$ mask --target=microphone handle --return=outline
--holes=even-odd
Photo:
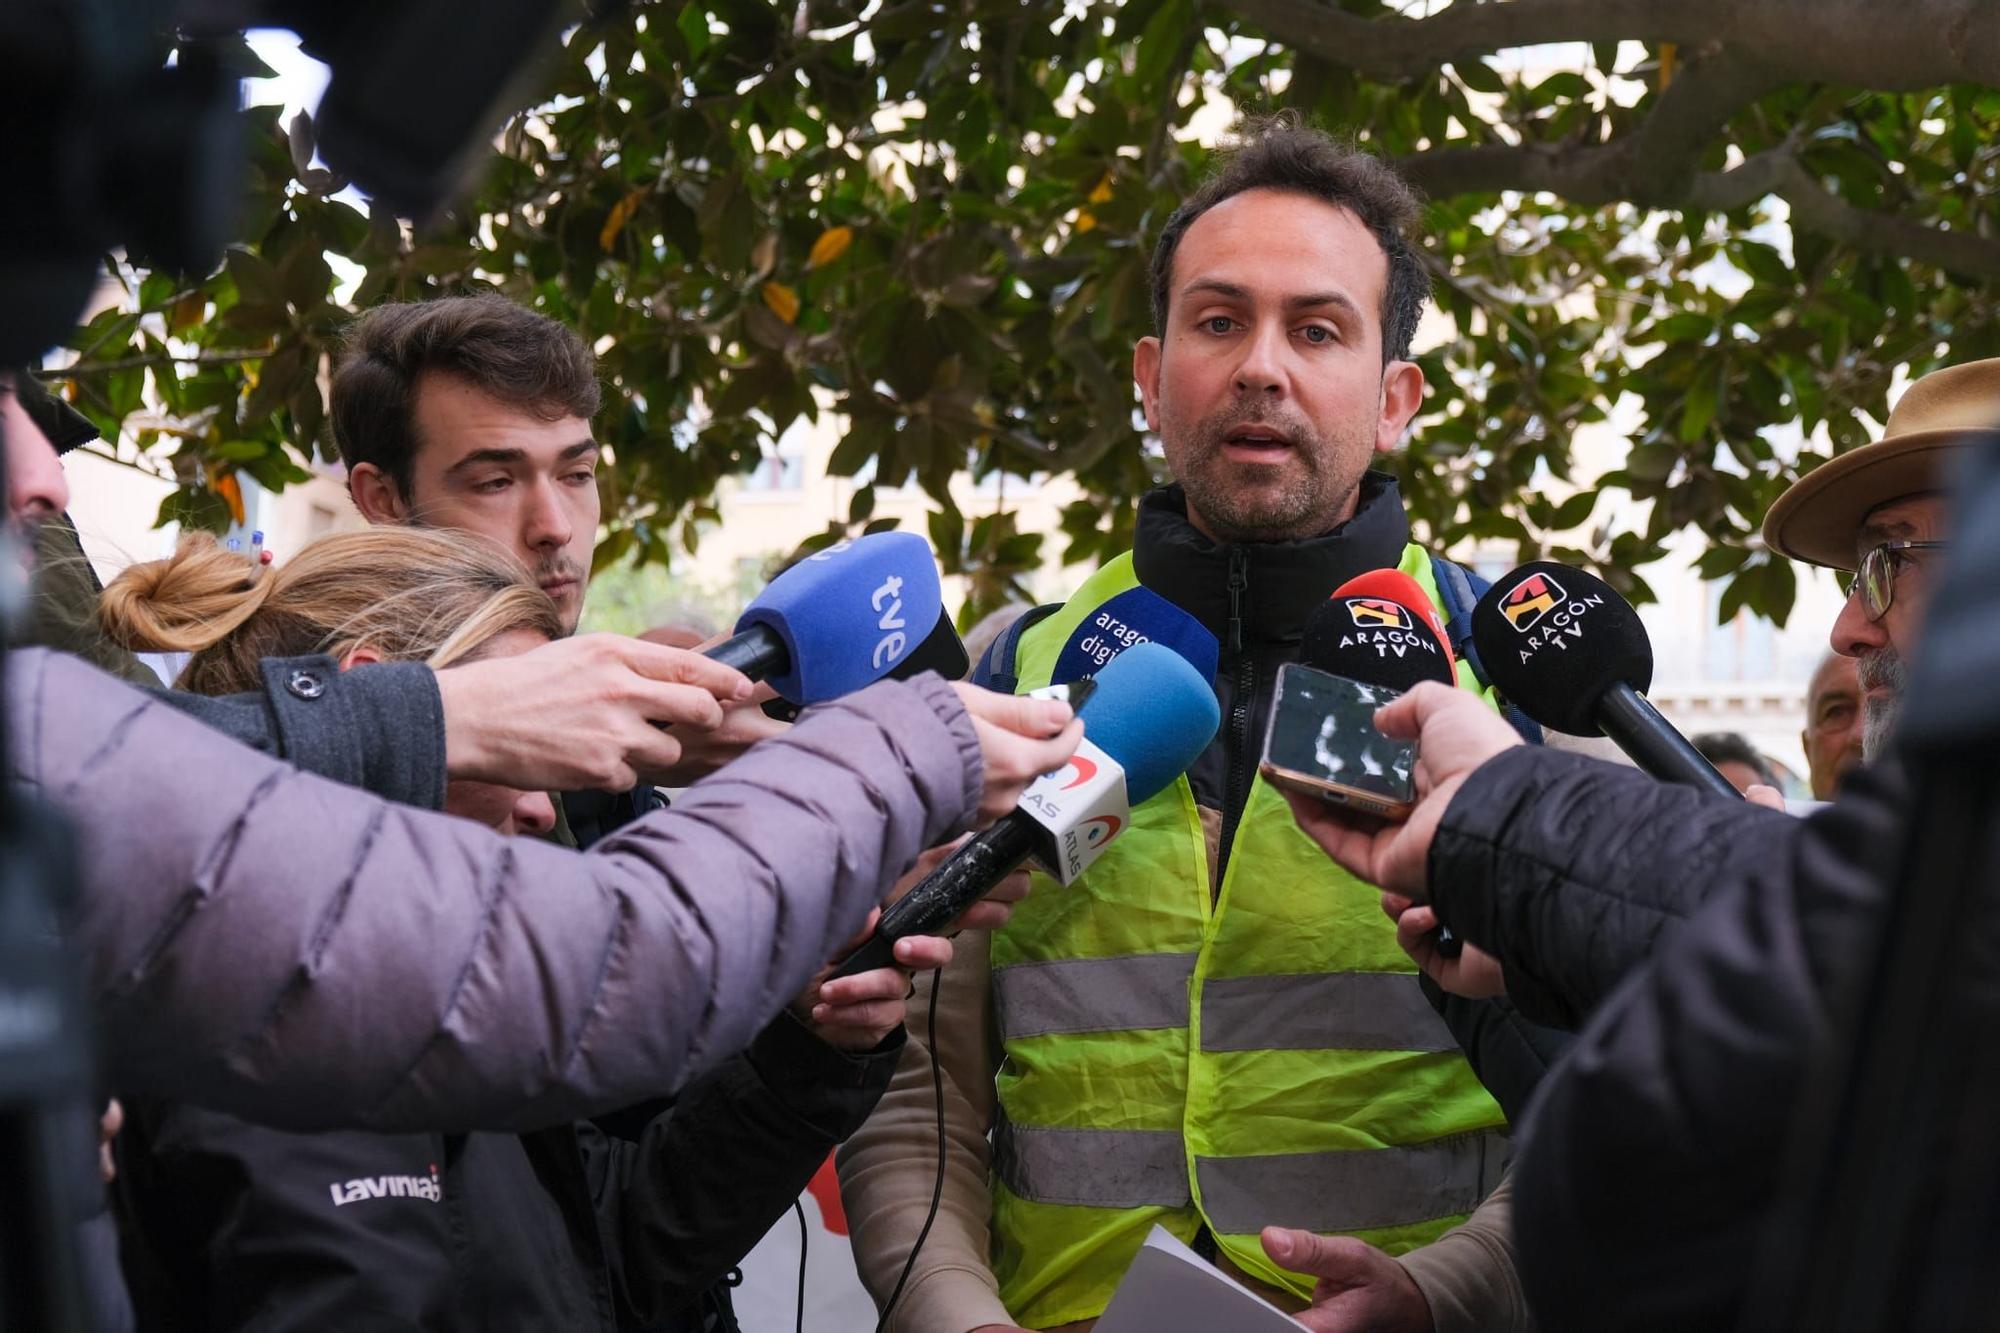
[[[780,637],[766,624],[758,623],[702,652],[704,656],[740,671],[754,681],[787,671],[791,664],[789,651]]]
[[[1027,859],[1036,846],[1038,826],[1027,816],[1014,811],[957,849],[911,890],[884,911],[872,936],[834,972],[835,978],[895,965],[892,950],[895,942],[910,935],[936,934],[993,888],[1003,878]]]
[[[1743,799],[1740,792],[1630,684],[1622,681],[1613,685],[1597,702],[1594,721],[1644,771],[1659,780],[1693,786],[1731,799]]]

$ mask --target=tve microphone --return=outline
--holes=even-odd
[[[942,612],[942,591],[931,549],[923,537],[891,530],[844,541],[806,558],[771,582],[744,611],[732,636],[705,653],[757,680],[767,680],[784,699],[803,705],[838,698],[886,676],[931,635]]]
[[[1473,609],[1473,641],[1493,685],[1535,723],[1575,736],[1608,736],[1643,770],[1658,779],[1694,786],[1738,800],[1741,794],[1642,695],[1651,682],[1653,658],[1647,633],[1632,606],[1604,582],[1580,570],[1546,561],[1521,566],[1496,582]]]
[[[1301,661],[1326,672],[1402,692],[1425,680],[1455,684],[1455,663],[1443,622],[1416,580],[1396,569],[1379,569],[1349,580],[1309,617],[1303,631]]]
[[[885,678],[895,680],[908,680],[927,671],[934,671],[946,680],[962,680],[971,666],[966,650],[948,611],[941,610],[936,625],[928,637],[890,669]],[[783,697],[766,701],[761,711],[780,722],[794,722],[802,710],[801,705]]]
[[[1139,643],[1121,651],[1094,677],[1095,689],[1078,710],[1086,731],[1085,744],[1065,767],[1029,786],[1018,808],[969,840],[883,914],[872,937],[834,973],[844,976],[893,965],[892,944],[905,936],[938,933],[1030,857],[1064,884],[1072,881],[1129,823],[1129,811],[1171,784],[1208,747],[1221,719],[1212,684],[1177,652],[1159,643]]]
[[[1147,587],[1137,586],[1106,600],[1079,625],[1061,649],[1050,678],[1053,683],[1064,683],[1096,674],[1127,649],[1146,641],[1161,644],[1177,652],[1206,680],[1213,681],[1218,666],[1219,644],[1215,636],[1190,613]]]

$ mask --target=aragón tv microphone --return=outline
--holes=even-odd
[[[1415,580],[1395,569],[1381,569],[1350,579],[1308,618],[1303,633],[1301,660],[1279,668],[1260,772],[1275,786],[1386,818],[1404,818],[1414,803],[1415,745],[1383,736],[1374,724],[1375,711],[1421,681],[1454,682],[1454,658],[1434,608]]]
[[[1634,608],[1604,582],[1578,569],[1550,562],[1536,562],[1519,567],[1496,582],[1473,608],[1473,640],[1493,686],[1532,720],[1552,730],[1583,737],[1607,736],[1644,771],[1658,779],[1693,786],[1738,800],[1741,794],[1643,697],[1652,677],[1653,657],[1648,636]]]
[[[770,685],[793,704],[806,705],[840,697],[885,677],[933,635],[942,612],[942,590],[929,543],[915,534],[889,531],[843,541],[803,559],[770,583],[744,611],[733,635],[704,654]]]
[[[928,876],[885,910],[872,937],[834,973],[842,977],[893,965],[893,944],[906,936],[938,933],[1029,858],[1064,885],[1073,882],[1130,823],[1130,810],[1166,788],[1199,756],[1215,735],[1221,718],[1212,685],[1178,652],[1159,643],[1139,643],[1118,653],[1093,679],[1095,687],[1078,709],[1086,737],[1068,765],[1028,786],[1018,807],[956,850]]]

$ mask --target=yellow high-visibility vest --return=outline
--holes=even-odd
[[[1189,1241],[1204,1224],[1240,1269],[1306,1297],[1311,1284],[1274,1268],[1256,1238],[1266,1224],[1355,1235],[1396,1255],[1428,1242],[1463,1219],[1498,1182],[1509,1155],[1504,1119],[1424,995],[1373,889],[1340,870],[1297,827],[1281,795],[1258,777],[1239,822],[1219,895],[1212,894],[1202,821],[1186,777],[1134,810],[1132,824],[1079,881],[1065,888],[1044,877],[991,944],[995,1011],[1004,1046],[994,1140],[994,1263],[1003,1302],[1021,1324],[1040,1328],[1098,1316],[1154,1223]],[[1137,584],[1129,552],[1100,569],[1062,608],[1021,635],[1014,667],[1020,690],[1046,685],[1063,644],[1100,604]],[[1429,554],[1411,544],[1399,565],[1438,601]],[[1486,693],[1463,663],[1460,686]]]

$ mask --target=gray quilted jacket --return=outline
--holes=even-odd
[[[809,712],[799,724],[585,853],[499,835],[470,821],[386,803],[238,745],[140,691],[70,657],[29,649],[9,654],[5,687],[9,778],[29,784],[74,821],[82,880],[70,926],[119,1089],[193,1102],[287,1129],[525,1129],[558,1124],[674,1092],[694,1074],[745,1046],[850,934],[917,853],[965,827],[984,781],[977,735],[951,688],[934,676],[881,684]]]

